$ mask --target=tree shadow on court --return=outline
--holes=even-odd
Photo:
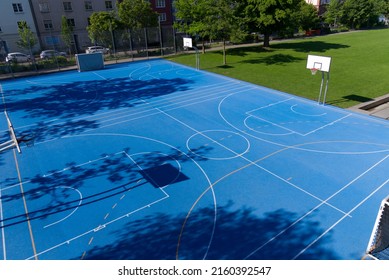
[[[104,113],[110,110],[128,108],[138,105],[145,106],[149,99],[156,97],[190,89],[191,80],[179,78],[167,79],[134,80],[127,78],[116,78],[108,81],[102,80],[98,80],[82,81],[59,84],[49,86],[45,85],[34,85],[27,88],[13,90],[7,94],[13,96],[7,103],[8,110],[13,113],[21,113],[27,119],[37,119],[37,125],[16,131],[18,135],[22,134],[33,135],[36,141],[46,140],[64,136],[77,134],[89,129],[98,128],[101,120],[94,120],[93,115],[97,113]],[[85,119],[73,120],[77,117],[85,117]],[[53,119],[56,119],[57,124],[49,122]],[[21,98],[16,97],[21,96],[29,97],[29,99]]]
[[[33,145],[35,142],[46,141],[66,136],[70,136],[80,134],[80,133],[90,129],[95,129],[99,127],[98,122],[94,121],[86,120],[71,120],[56,124],[48,125],[43,122],[39,122],[35,125],[24,129],[22,128],[17,130],[17,137],[21,139],[28,139],[26,140],[22,140],[20,144],[22,146],[26,146]]]
[[[232,204],[218,207],[216,226],[212,242],[208,251],[208,246],[211,237],[215,212],[213,208],[202,208],[191,215],[183,231],[183,235],[179,238],[186,214],[170,215],[162,213],[147,216],[141,219],[129,222],[120,229],[111,233],[112,240],[105,245],[95,246],[85,254],[86,259],[121,260],[150,260],[177,259],[216,259],[220,260],[227,259],[280,259],[285,260],[292,259],[315,238],[321,234],[324,230],[316,220],[307,218],[292,226],[299,216],[295,213],[280,209],[258,216],[254,213],[254,209],[233,209]],[[306,253],[301,256],[302,259],[337,259],[337,255],[327,247],[331,240],[330,235],[326,235],[318,242],[312,245]]]
[[[51,170],[46,174],[39,174],[32,178],[25,180],[25,190],[23,194],[19,192],[3,192],[1,199],[5,209],[8,203],[14,203],[21,202],[25,199],[30,205],[28,216],[29,220],[40,219],[45,219],[52,215],[77,208],[97,203],[116,196],[119,196],[130,190],[144,186],[150,178],[146,178],[140,171],[164,166],[169,161],[178,161],[180,164],[194,160],[197,161],[202,161],[206,160],[206,154],[212,149],[208,147],[199,147],[194,153],[184,154],[177,149],[172,149],[169,153],[157,151],[150,152],[138,157],[135,164],[128,158],[127,154],[131,154],[131,149],[127,148],[120,154],[102,154],[100,159],[85,163],[68,162],[62,170]],[[18,214],[0,219],[0,228],[8,227],[27,222],[26,215],[23,211]],[[159,176],[165,176],[161,181],[171,178],[168,183],[173,184],[180,183],[191,178],[187,177],[184,172],[180,174],[162,174]],[[82,204],[79,204],[80,198],[69,198],[63,187],[69,187],[87,193],[82,198]],[[13,185],[17,182],[17,178],[8,178],[3,181],[5,187]],[[37,201],[44,197],[46,198],[44,205],[37,205]],[[169,169],[170,172],[178,172],[178,169]],[[97,181],[96,178],[102,178]],[[167,169],[162,169],[166,172]]]
[[[19,95],[28,96],[32,96],[28,101],[21,99],[7,102],[8,109],[13,112],[20,111],[25,111],[25,118],[73,118],[82,115],[90,115],[102,110],[109,109],[116,109],[133,107],[138,104],[144,104],[144,101],[154,97],[170,94],[179,91],[184,91],[189,89],[190,80],[179,78],[168,79],[134,80],[127,78],[114,78],[116,79],[104,80],[79,81],[49,86],[43,86],[35,85],[25,89],[13,90],[7,94],[15,97]],[[43,94],[35,94],[41,92]]]

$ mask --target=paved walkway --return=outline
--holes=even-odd
[[[380,118],[387,119],[389,120],[389,94],[382,96],[372,100],[372,101],[365,102],[349,108],[349,110],[360,113],[369,115]]]

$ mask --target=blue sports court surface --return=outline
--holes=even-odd
[[[381,202],[389,193],[389,122],[304,99],[278,91],[182,66],[168,61],[156,60],[106,66],[104,70],[84,72],[74,71],[2,81],[3,102],[20,144],[21,154],[14,148],[0,152],[0,259],[299,259],[361,259],[365,253]],[[8,141],[10,137],[5,114],[0,116],[0,143]]]

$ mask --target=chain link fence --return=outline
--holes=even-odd
[[[102,46],[109,48],[109,52],[103,55],[106,63],[116,63],[120,61],[129,61],[141,59],[146,59],[154,57],[162,57],[174,54],[182,53],[184,51],[183,42],[183,38],[185,34],[177,32],[172,26],[160,26],[162,27],[145,28],[133,30],[118,30],[101,32],[94,45]],[[50,58],[40,58],[39,53],[34,54],[30,61],[26,62],[16,61],[5,61],[5,54],[3,54],[0,64],[0,76],[11,76],[16,77],[19,73],[34,72],[60,71],[66,68],[76,67],[75,53],[84,53],[87,47],[85,43],[80,45],[78,42],[74,41],[67,56],[54,56]],[[70,48],[64,45],[62,40],[57,40],[57,45],[49,45],[42,47],[46,49],[65,50]]]

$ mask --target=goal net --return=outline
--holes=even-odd
[[[371,257],[375,259],[385,260],[389,260],[389,196],[382,201],[377,217],[372,233],[367,250],[367,254]]]
[[[79,72],[95,70],[99,70],[104,68],[104,61],[103,54],[101,53],[93,53],[91,54],[76,54],[76,59],[78,70]]]

